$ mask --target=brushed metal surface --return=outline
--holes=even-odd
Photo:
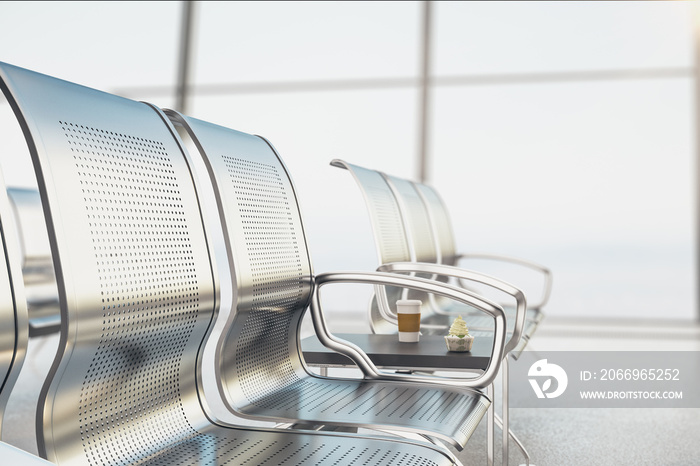
[[[439,262],[446,265],[456,265],[457,257],[456,242],[454,236],[452,223],[445,204],[443,200],[435,189],[428,185],[421,183],[414,183],[415,188],[425,206],[430,216],[430,220],[429,224],[433,227],[433,231],[436,241]]]
[[[362,193],[366,203],[375,235],[375,242],[380,263],[411,261],[411,256],[410,248],[406,236],[406,228],[399,207],[391,190],[382,175],[378,172],[354,165],[338,159],[333,159],[331,165],[348,170],[361,188]]]
[[[375,230],[375,239],[378,248],[382,248],[380,237],[400,234],[409,243],[412,252],[411,259],[404,258],[400,267],[389,269],[383,264],[378,270],[407,273],[446,282],[453,278],[461,279],[460,285],[468,288],[470,282],[483,283],[516,297],[516,306],[504,306],[507,318],[508,341],[505,350],[510,351],[519,345],[527,310],[524,304],[524,296],[520,291],[506,283],[484,275],[474,273],[469,279],[457,277],[463,272],[454,267],[445,266],[440,274],[431,264],[439,264],[441,256],[438,247],[451,238],[451,234],[441,233],[427,205],[428,200],[419,192],[417,184],[404,179],[364,168],[335,159],[332,165],[348,169],[356,180],[366,200],[370,215],[377,215],[377,204],[371,200],[383,180],[385,186],[381,190],[391,192],[391,197],[385,199],[394,203],[401,217],[385,217],[383,222],[372,223],[379,231]],[[486,337],[494,333],[493,319],[474,308],[433,294],[411,292],[407,297],[423,300],[422,315],[422,331],[427,334],[443,334],[457,313],[468,317],[468,326]],[[396,332],[394,328],[380,322],[381,318],[393,324],[395,320],[389,305],[395,297],[390,295],[385,300],[379,291],[372,301],[370,311],[371,328],[383,333]],[[441,200],[434,190],[426,186],[430,200],[436,202]],[[445,212],[437,218],[447,221],[440,224],[441,229],[449,226],[449,219]],[[449,260],[452,255],[449,248],[445,256]],[[411,266],[409,260],[418,261],[417,266]]]
[[[367,378],[381,380],[422,381],[460,387],[483,388],[491,384],[498,372],[501,358],[505,355],[506,330],[505,325],[505,313],[499,305],[461,288],[427,279],[400,274],[376,272],[340,272],[319,274],[315,278],[316,287],[312,298],[311,313],[314,326],[319,340],[326,346],[351,358]],[[361,349],[349,342],[343,341],[330,333],[320,307],[320,289],[326,285],[339,283],[354,283],[391,285],[409,288],[450,298],[477,308],[492,318],[494,323],[494,331],[491,341],[491,357],[483,373],[475,378],[429,377],[407,376],[400,374],[389,374],[379,371],[372,361]],[[407,263],[413,266],[422,263]]]
[[[454,251],[454,240],[446,209],[436,192],[426,187],[423,194],[416,183],[383,174],[381,174],[391,192],[400,212],[404,227],[404,234],[411,247],[413,262],[393,263],[383,263],[377,270],[408,273],[418,276],[433,273],[430,277],[449,283],[453,278],[462,287],[469,289],[470,284],[476,282],[501,291],[515,298],[516,307],[506,306],[507,340],[504,354],[518,358],[532,333],[523,334],[524,329],[528,332],[534,331],[538,318],[538,310],[530,310],[529,314],[535,324],[524,327],[528,312],[524,293],[512,285],[488,276],[452,266],[440,264],[440,262],[456,263],[460,258]],[[456,314],[464,314],[474,336],[485,338],[498,337],[498,327],[493,325],[490,316],[486,316],[472,306],[446,299],[437,294],[429,293],[418,294],[414,293],[409,298],[423,300],[422,310],[425,332],[445,331]],[[366,172],[367,170],[335,159],[331,164],[350,170],[363,192],[366,200],[377,190],[373,185],[371,190],[366,181],[369,177],[355,175],[356,171]],[[370,309],[370,319],[384,318],[388,322],[392,322],[386,316],[389,305],[381,290],[377,290]],[[503,396],[503,458],[508,458],[508,395],[504,389]],[[511,261],[544,272],[543,302],[547,301],[551,288],[551,275],[548,270],[524,261]],[[388,231],[386,225],[373,223],[376,239],[383,235],[376,227]],[[489,414],[489,451],[492,447],[493,421]],[[387,331],[387,325],[371,322],[371,328]],[[507,382],[507,357],[503,362],[502,378]],[[376,205],[367,200],[369,211],[376,209]],[[440,232],[446,228],[450,228],[449,232]],[[439,251],[444,245],[445,251]]]
[[[380,264],[395,262],[411,261],[412,257],[405,224],[398,204],[394,195],[382,174],[376,171],[348,163],[342,160],[334,159],[330,165],[348,170],[358,184],[366,204],[374,234],[375,245]],[[395,312],[389,304],[401,299],[409,299],[408,292],[399,288],[389,287],[380,288],[376,286],[374,295],[370,302],[368,310],[369,324],[373,331],[377,333],[393,333],[394,328],[397,324]],[[434,313],[426,306],[422,311],[423,319],[428,317]],[[424,327],[423,331],[429,331],[428,327]]]
[[[200,404],[196,368],[198,353],[216,310],[214,279],[195,187],[179,138],[165,116],[156,108],[9,65],[0,63],[0,83],[22,126],[34,162],[51,243],[61,305],[61,338],[57,356],[42,392],[37,426],[40,454],[58,465],[339,464],[386,464],[391,459],[409,464],[438,465],[459,463],[445,449],[419,444],[336,434],[293,433],[267,429],[222,427],[208,421]],[[267,374],[274,381],[278,374]]]
[[[24,361],[27,347],[28,331],[27,310],[22,279],[20,245],[16,227],[2,176],[0,170],[0,248],[2,252],[0,259],[0,436],[4,428],[3,417],[7,403]]]
[[[38,282],[55,281],[50,245],[42,210],[40,193],[35,189],[8,187],[7,192],[17,223],[20,236],[22,255],[22,265],[25,282],[31,283]]]
[[[514,298],[516,302],[515,308],[510,308],[504,312],[506,319],[506,329],[508,337],[505,347],[505,353],[509,352],[519,344],[522,336],[527,307],[527,301],[523,292],[514,286],[490,276],[455,267],[432,263],[407,263],[400,263],[384,264],[378,267],[378,271],[409,273],[413,272],[425,274],[443,275],[452,278],[458,278],[461,282],[469,282],[482,284],[498,290]],[[483,328],[489,328],[493,322],[492,316],[484,315],[483,310],[472,305],[466,306],[461,303],[457,302],[462,308],[471,309],[476,308],[474,312],[482,311],[478,316],[467,315],[468,323],[485,318],[491,320],[484,322]],[[441,295],[434,294],[438,299]],[[495,327],[496,335],[498,329]],[[449,317],[443,315],[439,317]]]
[[[411,253],[411,246],[421,241],[413,237],[409,244],[409,233],[412,227],[420,226],[421,232],[429,234],[424,225],[420,225],[418,218],[411,224],[406,215],[402,213],[400,204],[385,175],[377,171],[358,166],[335,158],[330,165],[348,170],[355,180],[363,196],[371,222],[380,264],[403,262],[410,262],[416,255]],[[426,334],[444,334],[450,323],[450,319],[436,312],[439,308],[431,304],[434,298],[418,293],[409,294],[406,290],[390,287],[376,287],[368,309],[368,319],[372,332],[386,334],[398,332],[395,311],[391,304],[400,299],[419,299],[424,302],[421,310],[422,332]],[[435,247],[430,247],[431,238],[428,245],[420,251],[421,260],[437,254]],[[445,281],[444,277],[438,279]]]
[[[434,234],[428,214],[418,193],[411,182],[405,179],[381,173],[398,203],[399,209],[402,214],[406,228],[405,234],[409,240],[411,252],[411,260],[415,262],[436,262],[438,255]]]
[[[437,248],[435,231],[433,230],[431,220],[420,196],[410,181],[384,173],[380,173],[392,193],[394,201],[398,205],[405,227],[404,233],[410,246],[412,262],[439,262],[439,252]],[[422,310],[425,315],[424,323],[428,325],[442,326],[446,325],[446,319],[438,318],[439,314],[444,314],[442,306],[452,304],[450,300],[423,293],[409,293],[407,298],[420,300],[425,304]],[[468,314],[477,315],[485,320],[485,325],[490,326],[491,320],[474,309],[466,306],[460,306],[467,309]],[[449,283],[449,278],[442,275],[435,275],[417,274],[415,275]],[[426,313],[427,308],[432,312]]]
[[[481,418],[490,403],[483,393],[410,382],[339,380],[315,377],[306,370],[300,353],[299,324],[308,307],[313,286],[310,259],[293,185],[285,167],[272,146],[263,139],[169,111],[168,115],[187,132],[205,160],[216,191],[219,211],[224,224],[226,244],[235,282],[234,309],[224,331],[217,352],[217,367],[221,393],[231,411],[257,419],[351,426],[388,428],[431,435],[462,447],[472,432],[469,427]]]
[[[22,271],[29,317],[29,331],[30,337],[57,332],[60,330],[60,308],[58,296],[58,292],[51,253],[51,249],[42,207],[40,193],[35,189],[8,187],[7,192],[18,229],[22,253]]]
[[[445,204],[433,189],[426,187],[421,191],[420,184],[384,175],[399,203],[403,216],[407,218],[408,232],[415,255],[421,254],[426,262],[439,264],[444,256],[446,261],[456,264],[465,256],[455,255],[455,247],[445,244],[454,240]],[[419,267],[407,266],[405,270],[415,272],[432,270],[439,276],[456,280],[460,285],[468,289],[472,283],[479,282],[504,292],[516,299],[516,307],[504,306],[507,318],[508,339],[505,348],[506,354],[518,357],[532,335],[539,319],[539,309],[547,300],[551,291],[551,274],[548,269],[527,261],[491,255],[477,255],[483,259],[506,261],[533,269],[543,274],[543,290],[541,302],[528,310],[524,294],[518,289],[504,282],[488,278],[470,276],[468,280],[461,274],[470,272],[450,266],[423,266]],[[478,315],[475,311],[453,301],[447,301],[434,294],[427,297],[436,314],[465,314],[476,338],[486,336],[491,332],[490,323],[485,315]],[[508,360],[506,356],[503,362],[502,374],[503,380],[502,432],[503,436],[502,449],[502,458],[508,458],[509,436],[509,418],[507,385],[508,381]],[[436,249],[431,250],[425,247],[426,243],[433,244]],[[445,252],[438,250],[442,246],[446,246]],[[531,324],[525,327],[528,317]],[[440,229],[450,229],[441,233]]]

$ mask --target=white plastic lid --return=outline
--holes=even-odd
[[[420,313],[421,309],[422,301],[418,300],[397,300],[396,303],[397,309],[397,313],[412,314],[416,314]]]
[[[397,306],[398,305],[405,305],[409,306],[412,305],[416,306],[420,306],[422,305],[422,301],[420,300],[400,300],[396,301]]]

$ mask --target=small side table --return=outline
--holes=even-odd
[[[397,335],[369,334],[333,334],[339,338],[348,341],[360,347],[370,358],[376,366],[387,369],[400,370],[429,371],[461,371],[476,372],[484,370],[488,365],[492,349],[492,342],[487,339],[476,339],[470,352],[448,352],[443,337],[438,335],[422,335],[417,343],[399,343]],[[332,367],[346,367],[354,365],[348,358],[325,347],[320,342],[315,335],[303,339],[301,343],[304,360],[310,366],[319,367],[323,370]]]

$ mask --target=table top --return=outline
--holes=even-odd
[[[386,368],[412,370],[484,370],[488,365],[492,351],[493,340],[486,338],[475,338],[471,352],[448,352],[442,335],[422,335],[418,343],[406,343],[398,341],[398,335],[368,334],[333,334],[338,338],[349,341],[362,348],[376,366]],[[323,346],[315,335],[302,340],[301,344],[304,358],[307,364],[314,366],[346,366],[354,364],[347,357]]]

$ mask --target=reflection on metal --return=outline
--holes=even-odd
[[[479,390],[461,391],[454,387],[484,387],[497,375],[504,344],[505,324],[501,309],[470,294],[438,283],[395,275],[373,273],[326,276],[325,283],[319,275],[315,288],[307,244],[292,182],[286,168],[271,145],[264,139],[168,111],[183,136],[191,138],[203,157],[215,188],[219,213],[224,225],[226,246],[231,268],[235,271],[234,308],[226,323],[216,354],[217,382],[229,409],[246,417],[277,422],[294,422],[305,425],[333,425],[386,429],[430,435],[462,448],[490,404]],[[481,308],[494,319],[497,331],[491,363],[481,377],[460,381],[431,378],[432,385],[422,384],[426,379],[379,373],[364,352],[349,343],[340,342],[327,333],[316,294],[311,302],[312,320],[321,341],[332,349],[351,358],[364,373],[364,380],[320,378],[308,371],[299,351],[299,328],[314,291],[331,279],[355,283],[397,285],[448,295]],[[372,400],[385,400],[397,409],[367,410],[364,406]],[[436,403],[419,407],[412,400],[429,398]]]
[[[56,280],[47,230],[39,192],[34,189],[26,189],[11,187],[6,190],[11,203],[16,220],[20,240],[22,256],[22,272],[24,281],[29,318],[29,337],[39,336],[60,331],[60,310]]]
[[[179,55],[178,59],[179,61],[177,83],[176,108],[180,111],[187,111],[189,91],[190,85],[189,81],[190,75],[191,51],[193,39],[192,38],[192,28],[194,7],[195,1],[190,0],[182,2],[182,16],[181,31]]]
[[[427,210],[413,184],[407,181],[336,159],[330,165],[348,170],[358,184],[365,200],[374,233],[381,271],[417,274],[418,277],[446,279],[452,277],[485,284],[514,297],[517,303],[516,308],[508,307],[508,330],[510,334],[505,352],[513,351],[525,343],[520,337],[523,330],[526,308],[524,296],[519,290],[501,281],[473,272],[437,264],[437,245],[433,235]],[[440,306],[433,306],[433,297],[428,294],[409,294],[409,298],[423,300],[421,327],[423,333],[444,333],[455,316],[445,311],[452,311],[458,305],[449,301],[439,300]],[[370,324],[373,329],[387,329],[380,319],[393,323],[395,319],[389,305],[399,299],[400,290],[392,287],[377,287],[370,309]],[[483,324],[483,331],[492,329],[490,318],[478,310],[459,306],[458,311],[463,314],[472,314],[473,324],[469,327],[476,329]]]
[[[0,63],[0,82],[22,126],[37,172],[37,178],[46,214],[63,315],[57,358],[42,390],[37,425],[40,454],[58,465],[161,464],[165,465],[218,464],[384,464],[389,457],[399,464],[460,464],[446,449],[397,439],[391,441],[341,433],[293,432],[244,426],[224,426],[210,422],[201,406],[201,377],[196,364],[217,308],[212,265],[197,194],[186,154],[174,128],[159,109],[2,63]],[[279,375],[271,372],[261,383],[274,383]]]
[[[6,193],[3,179],[0,172],[0,433],[2,432],[4,412],[13,387],[17,379],[25,357],[28,337],[27,312],[22,282],[20,251],[20,246],[14,219]]]
[[[518,289],[497,279],[464,269],[438,263],[440,258],[449,259],[456,255],[448,214],[441,203],[432,207],[443,221],[439,228],[450,228],[447,238],[441,234],[435,223],[435,215],[431,215],[431,205],[418,187],[423,187],[434,201],[440,201],[439,196],[422,183],[417,184],[406,180],[350,164],[337,159],[332,161],[331,165],[349,170],[361,189],[369,211],[382,264],[377,271],[414,274],[419,277],[448,280],[452,277],[464,289],[468,289],[472,283],[479,283],[498,290],[516,299],[516,308],[507,308],[507,329],[510,333],[503,353],[517,358],[527,343],[529,337],[536,327],[536,323],[532,323],[524,330],[528,309],[524,294]],[[474,306],[466,308],[453,301],[441,299],[436,293],[409,296],[414,299],[420,299],[426,304],[422,310],[430,319],[421,318],[429,323],[441,318],[446,327],[451,319],[449,311],[465,315],[470,314],[470,328],[488,324],[489,318],[483,315],[474,316]],[[398,234],[401,244],[409,243],[412,256],[401,260],[424,261],[386,263],[386,245],[396,244]],[[382,288],[378,288],[370,309],[370,318],[377,320],[382,317],[389,322],[381,310],[388,300]],[[503,390],[503,458],[508,458],[508,392]],[[493,453],[493,407],[489,409],[488,424],[488,436],[489,454]],[[502,378],[507,381],[507,356],[503,359]],[[544,273],[546,284],[549,274],[536,265],[535,269]],[[533,267],[532,263],[515,260],[521,265]],[[440,253],[438,249],[447,241],[446,251]],[[372,330],[383,327],[372,322]],[[548,295],[548,288],[545,284],[545,300]],[[493,459],[490,455],[487,463],[492,464]],[[396,212],[388,217],[385,212]],[[373,309],[378,305],[380,312]],[[471,333],[479,336],[480,331]],[[485,337],[491,332],[483,332]]]
[[[38,190],[12,187],[7,187],[7,194],[17,221],[21,244],[23,273],[25,281],[31,284],[49,281],[55,281],[49,241],[40,198]]]
[[[431,61],[432,25],[432,1],[423,1],[423,17],[421,67],[421,95],[419,111],[420,128],[419,132],[418,153],[418,180],[421,182],[427,182],[429,175],[428,166],[429,168],[428,153],[429,149],[430,111],[431,100],[430,99],[430,94],[432,86],[431,81]]]

